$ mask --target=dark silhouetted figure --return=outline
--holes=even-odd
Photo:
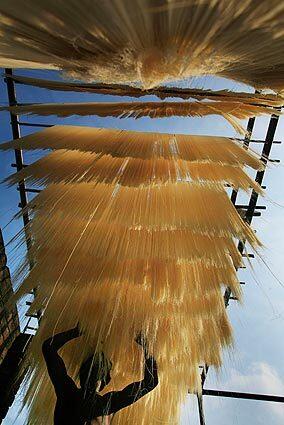
[[[69,341],[80,336],[80,332],[78,326],[65,332],[59,333],[48,339],[44,342],[42,348],[49,375],[55,389],[57,400],[54,415],[54,425],[88,425],[94,423],[109,423],[107,417],[110,418],[113,414],[130,405],[154,389],[158,384],[157,364],[154,358],[148,355],[147,345],[145,339],[140,334],[135,341],[143,348],[145,357],[144,378],[142,381],[132,383],[120,391],[115,391],[102,395],[97,394],[111,381],[110,372],[111,365],[108,361],[108,368],[102,373],[102,364],[107,365],[106,360],[102,353],[99,362],[97,356],[92,356],[85,361],[81,366],[79,374],[81,388],[77,387],[72,379],[68,376],[64,362],[57,352],[62,347]]]

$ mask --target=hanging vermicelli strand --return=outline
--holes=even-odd
[[[266,88],[281,92],[284,88],[284,51],[283,18],[284,4],[278,0],[264,1],[247,0],[240,5],[240,0],[192,0],[182,1],[178,0],[157,2],[153,0],[121,0],[115,3],[98,0],[86,1],[69,0],[64,6],[56,0],[27,0],[20,7],[17,0],[2,0],[0,7],[0,63],[1,67],[28,68],[61,69],[70,77],[87,81],[98,81],[106,83],[125,83],[138,84],[147,89],[168,81],[175,81],[202,75],[217,75],[248,84],[261,89]]]
[[[244,223],[231,203],[222,185],[218,184],[213,185],[209,183],[184,182],[157,186],[143,186],[136,188],[111,186],[103,183],[95,185],[86,183],[70,185],[52,185],[37,196],[29,203],[33,211],[40,207],[40,213],[46,216],[46,220],[52,222],[57,220],[56,211],[67,220],[76,218],[84,220],[89,217],[95,210],[94,219],[129,226],[147,226],[151,228],[161,227],[169,229],[183,227],[194,229],[199,232],[215,235],[226,235],[231,234],[235,237],[248,239],[252,245],[258,246],[257,239],[250,227]],[[226,215],[221,213],[226,210]],[[48,212],[50,208],[52,216]],[[214,227],[210,224],[214,221]],[[211,205],[210,210],[207,205]]]
[[[29,409],[29,425],[52,424],[52,407],[55,402],[53,389],[49,381],[41,352],[42,341],[55,333],[72,327],[79,321],[83,333],[79,343],[71,342],[62,352],[69,373],[76,381],[80,364],[93,352],[103,350],[113,364],[112,382],[104,391],[119,390],[131,382],[141,379],[142,363],[141,352],[134,341],[138,332],[142,331],[148,340],[150,353],[157,359],[159,374],[159,386],[138,402],[116,414],[113,423],[119,425],[148,425],[156,422],[178,424],[180,408],[188,392],[200,391],[199,365],[203,363],[220,368],[223,349],[232,343],[232,333],[224,307],[223,288],[229,286],[236,297],[241,300],[242,295],[235,269],[242,265],[242,258],[236,246],[236,240],[247,241],[253,250],[258,250],[261,245],[254,232],[241,218],[228,197],[224,183],[249,191],[253,188],[260,194],[262,189],[245,173],[246,168],[262,169],[263,165],[254,153],[244,149],[238,142],[227,138],[217,137],[149,133],[81,127],[56,126],[2,145],[2,149],[13,149],[18,146],[27,149],[53,149],[46,156],[6,179],[6,183],[15,184],[23,180],[44,188],[24,209],[32,213],[32,219],[27,228],[32,236],[31,248],[18,271],[19,281],[31,255],[34,262],[33,268],[18,287],[11,301],[17,301],[37,286],[37,298],[28,311],[32,315],[41,307],[45,312],[29,350],[30,380],[25,402]],[[24,242],[23,230],[14,240],[20,247]]]
[[[137,119],[142,117],[159,118],[175,116],[190,117],[201,117],[209,115],[220,115],[228,121],[239,133],[245,133],[245,130],[238,121],[264,114],[280,114],[282,113],[270,107],[259,105],[253,105],[240,102],[202,102],[196,101],[194,102],[130,102],[116,103],[112,102],[106,103],[99,102],[85,103],[68,103],[60,104],[56,103],[46,104],[33,104],[0,108],[0,110],[8,110],[17,115],[23,114],[44,115],[56,115],[59,117],[64,117],[72,115],[78,115],[82,116],[91,115],[96,115],[102,117],[108,117],[110,116],[122,118],[133,118]]]
[[[5,150],[20,148],[31,150],[36,150],[49,149],[56,150],[60,149],[77,150],[84,152],[88,152],[108,154],[113,157],[151,159],[163,158],[168,159],[180,159],[190,161],[211,161],[234,165],[246,165],[257,170],[263,168],[263,166],[254,153],[243,148],[242,144],[225,137],[159,133],[130,131],[114,129],[85,127],[81,126],[54,126],[12,141],[7,143],[0,144],[0,149]]]
[[[17,83],[28,85],[59,91],[87,92],[92,93],[110,95],[114,96],[141,97],[148,95],[153,95],[163,100],[170,97],[175,98],[203,100],[223,101],[230,102],[238,102],[255,106],[281,107],[284,103],[284,99],[282,96],[269,93],[259,93],[235,92],[228,90],[221,90],[215,91],[207,89],[189,88],[165,86],[155,88],[147,90],[138,87],[126,85],[110,84],[96,83],[90,84],[75,83],[68,81],[60,81],[31,78],[17,75],[10,77]]]
[[[30,184],[40,186],[55,183],[106,183],[113,184],[118,183],[124,186],[136,186],[148,184],[160,184],[170,182],[195,180],[200,181],[224,182],[230,184],[236,188],[241,188],[245,190],[252,188],[257,192],[261,194],[261,189],[244,171],[240,165],[233,165],[220,162],[206,161],[187,161],[176,159],[173,160],[161,158],[149,159],[112,157],[111,155],[94,154],[86,152],[62,150],[58,150],[40,159],[34,163],[9,177],[4,181],[9,184],[14,184],[18,183],[24,179]]]
[[[196,116],[200,117],[214,114],[226,116],[226,114],[233,118],[242,120],[251,117],[264,114],[281,113],[271,107],[264,105],[252,105],[247,103],[228,101],[209,102],[205,101],[183,102],[162,102],[96,102],[74,103],[56,103],[34,104],[23,105],[8,107],[1,107],[0,110],[7,110],[17,115],[27,114],[28,115],[38,115],[42,116],[55,115],[59,117],[65,117],[75,115],[85,116],[88,115],[97,115],[103,117],[107,117],[111,116],[125,118],[139,118],[143,117],[158,118],[174,116],[184,116],[192,117]]]

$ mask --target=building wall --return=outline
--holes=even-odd
[[[0,364],[2,363],[6,355],[8,350],[11,346],[16,337],[19,335],[20,331],[18,314],[17,311],[16,306],[8,310],[4,309],[4,305],[9,298],[13,292],[9,269],[7,266],[7,256],[6,258],[4,243],[1,230],[0,231]]]

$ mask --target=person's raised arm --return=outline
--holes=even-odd
[[[145,357],[144,372],[144,377],[142,381],[135,382],[129,385],[120,391],[109,392],[103,396],[97,396],[95,400],[92,401],[92,406],[90,402],[87,402],[86,407],[86,413],[89,419],[99,416],[110,415],[132,404],[151,391],[158,385],[158,371],[157,364],[154,358],[148,354],[148,350],[145,338],[139,337],[135,340],[143,348]]]
[[[154,357],[149,355],[147,342],[144,336],[140,333],[136,339],[136,343],[140,345],[142,347],[144,354],[145,359],[144,374],[144,378],[141,382],[143,388],[149,388],[149,392],[150,391],[155,388],[158,384],[158,373],[157,364],[154,358]]]
[[[58,354],[58,350],[66,344],[67,342],[80,336],[80,332],[77,324],[77,326],[71,329],[64,332],[58,333],[44,341],[42,348],[43,356],[44,356],[50,378],[54,386],[56,393],[59,393],[66,389],[70,387],[70,385],[75,386],[73,381],[67,374],[66,368],[64,363],[62,359]]]

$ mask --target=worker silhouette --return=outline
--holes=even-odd
[[[63,359],[58,355],[58,350],[71,340],[77,338],[81,335],[78,326],[77,327],[55,335],[44,342],[42,348],[49,375],[54,387],[57,399],[54,415],[54,425],[74,425],[109,424],[113,415],[120,410],[132,404],[151,391],[158,385],[157,365],[155,359],[148,354],[147,342],[141,333],[135,340],[143,349],[145,358],[144,369],[144,377],[142,381],[135,382],[129,385],[120,391],[113,391],[100,396],[99,392],[111,381],[110,373],[111,363],[107,361],[102,352],[99,356],[91,356],[81,365],[79,375],[81,388],[78,388],[72,379],[68,376]]]

